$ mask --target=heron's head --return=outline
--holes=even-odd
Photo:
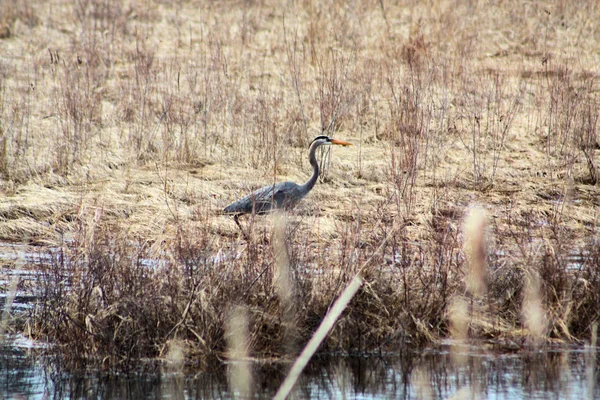
[[[336,139],[334,139],[324,135],[320,135],[320,136],[315,137],[312,141],[309,147],[313,146],[315,143],[317,147],[321,145],[337,145],[348,146],[352,145],[351,143],[343,141]]]

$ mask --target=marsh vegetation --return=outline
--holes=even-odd
[[[2,317],[7,330],[56,345],[48,349],[59,365],[69,369],[96,368],[131,370],[158,362],[172,362],[197,369],[227,357],[232,344],[228,329],[244,330],[244,356],[264,360],[291,360],[314,333],[332,303],[360,269],[364,282],[322,345],[320,352],[365,353],[397,351],[404,346],[425,346],[449,337],[462,341],[483,341],[509,349],[589,341],[600,311],[600,276],[598,156],[598,70],[600,10],[596,2],[434,2],[340,1],[257,2],[8,0],[0,2],[0,240],[35,246],[36,258],[2,258],[2,274],[15,269],[40,271],[33,282],[38,300],[34,308]],[[233,220],[217,211],[261,185],[288,180],[303,182],[310,173],[306,145],[321,132],[356,145],[330,154],[321,178],[309,196],[288,216],[246,218],[250,236],[242,239]],[[245,326],[237,329],[227,321],[242,308]],[[11,280],[1,280],[2,290],[8,293]]]

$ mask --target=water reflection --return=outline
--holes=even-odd
[[[51,389],[45,379],[43,371],[40,365],[31,358],[26,349],[12,346],[10,339],[5,345],[0,345],[0,399],[23,398],[40,398]]]
[[[501,353],[479,347],[466,349],[461,355],[451,351],[447,345],[417,354],[410,354],[363,357],[323,357],[315,359],[307,368],[295,390],[294,398],[365,398],[436,399],[457,396],[462,398],[515,399],[569,399],[599,398],[597,373],[585,369],[590,365],[588,354],[584,349],[564,349],[548,351],[525,350],[511,354]],[[98,373],[74,376],[59,373],[36,357],[36,349],[15,345],[9,341],[3,345],[0,355],[0,399],[37,398],[68,399],[144,399],[228,399],[233,397],[228,391],[225,365],[215,365],[209,373],[187,374],[163,372],[109,376]],[[255,398],[271,398],[284,378],[289,364],[255,364],[254,369]],[[594,382],[588,382],[588,375]]]

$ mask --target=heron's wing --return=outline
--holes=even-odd
[[[293,182],[283,182],[275,185],[272,196],[276,208],[287,208],[285,209],[293,208],[296,204],[302,197],[302,196],[299,190],[300,186]]]
[[[255,191],[250,194],[226,207],[224,210],[225,213],[232,213],[236,214],[251,213],[254,211],[258,214],[263,214],[274,209],[293,207],[296,203],[301,198],[298,194],[298,185],[293,182],[284,182],[274,185],[266,186]]]

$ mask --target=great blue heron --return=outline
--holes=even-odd
[[[271,211],[279,209],[284,209],[288,210],[294,208],[298,202],[306,196],[314,186],[317,181],[319,174],[319,165],[315,156],[316,149],[322,145],[335,145],[350,146],[351,143],[331,138],[327,136],[317,136],[311,143],[309,150],[309,161],[313,168],[313,174],[305,183],[300,185],[293,182],[283,182],[261,188],[238,200],[224,208],[223,213],[233,215],[235,221],[239,228],[244,232],[240,224],[238,219],[240,215],[253,213],[260,214],[265,214]]]

